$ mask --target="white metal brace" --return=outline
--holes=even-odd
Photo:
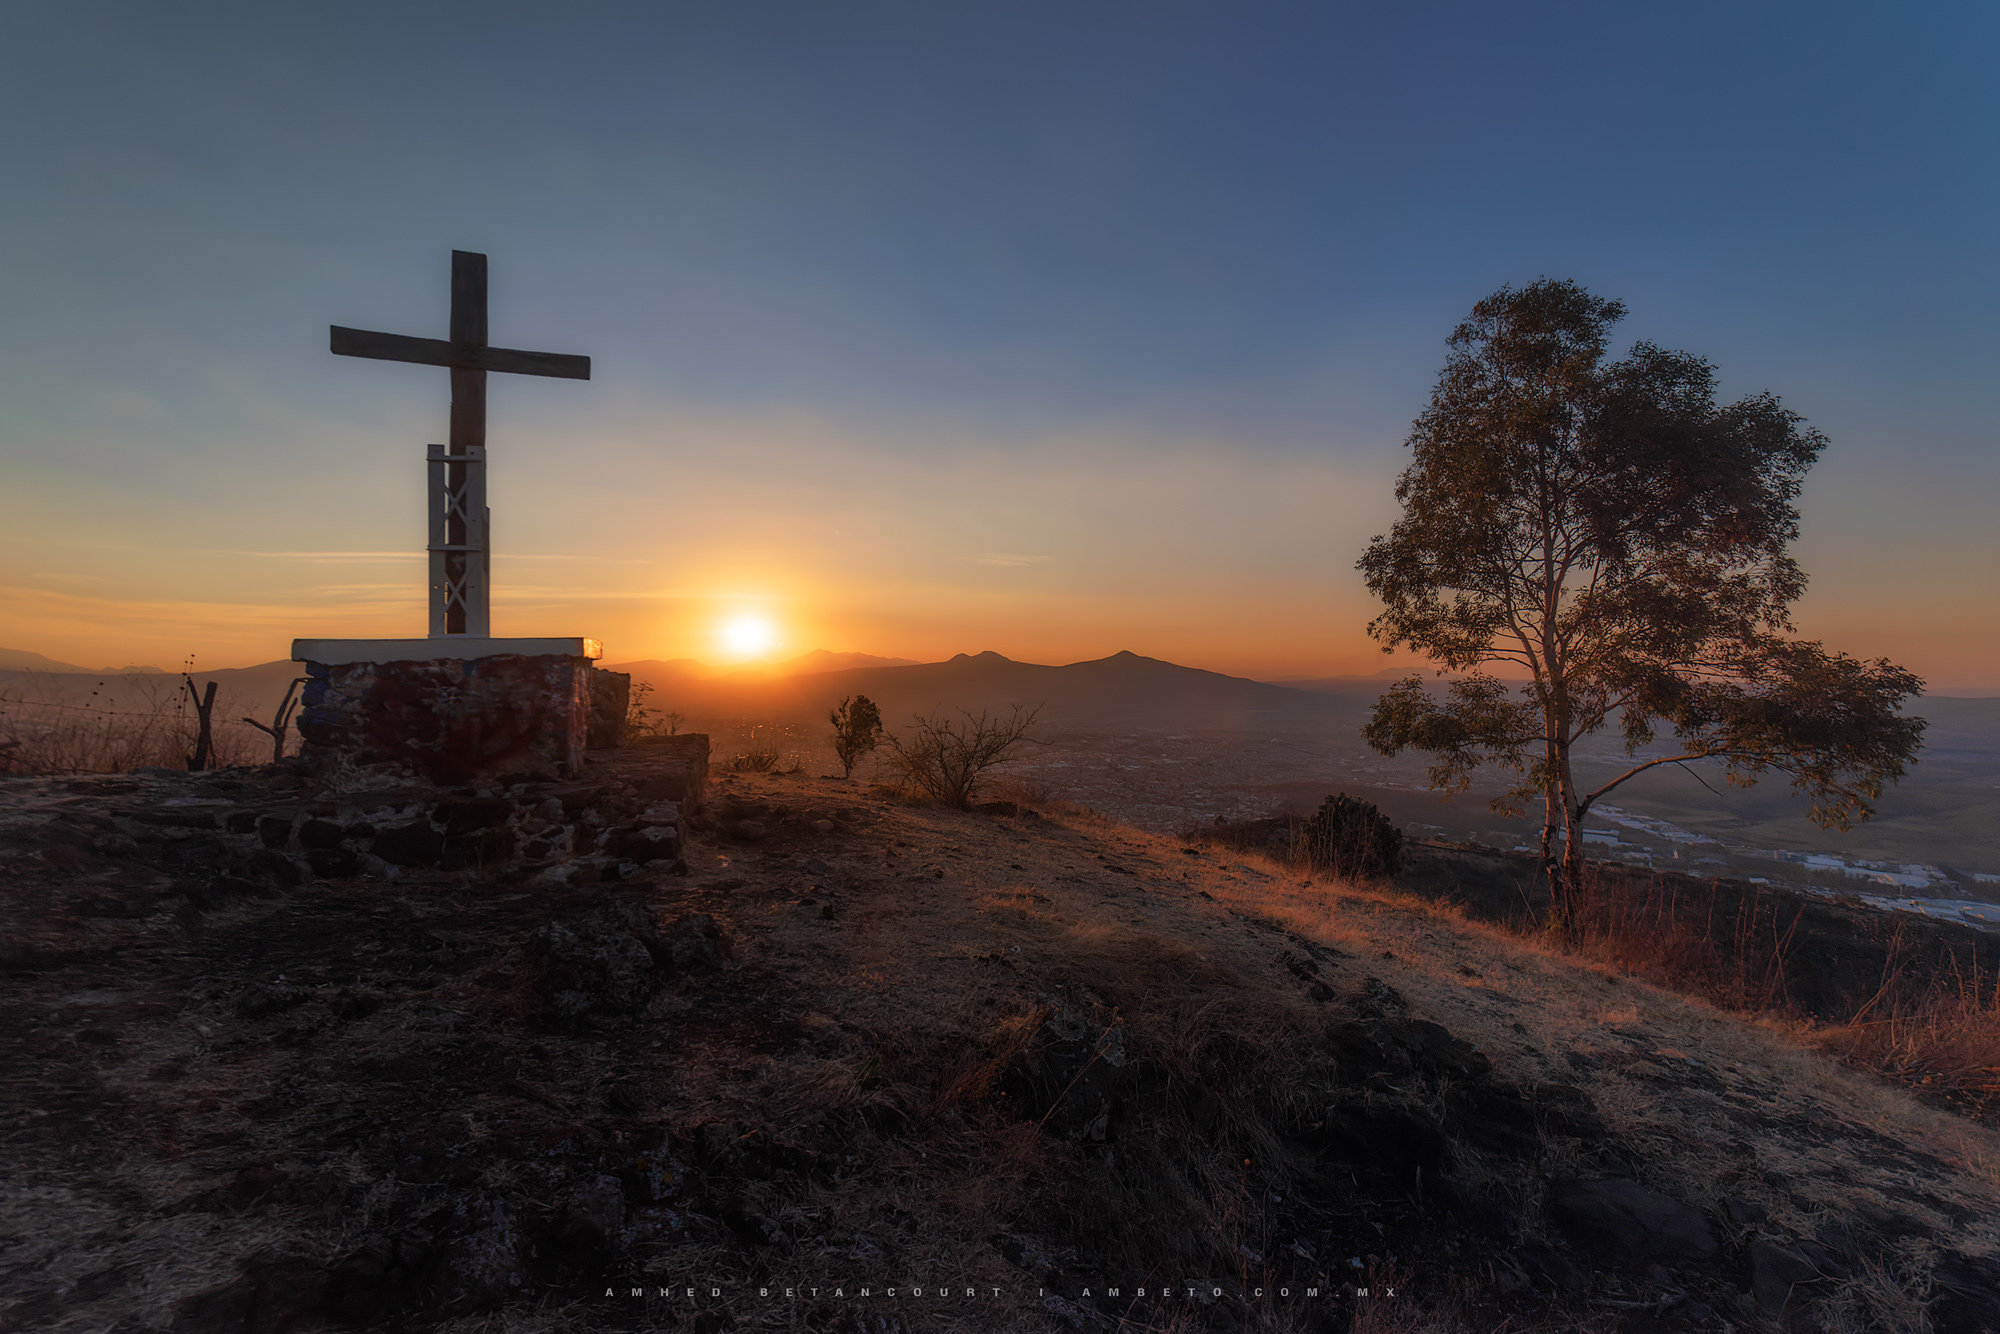
[[[470,446],[455,455],[445,445],[430,444],[427,451],[428,485],[430,604],[430,637],[490,637],[490,512],[486,503],[486,447]]]

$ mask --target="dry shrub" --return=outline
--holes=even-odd
[[[83,691],[84,681],[74,677],[23,675],[0,696],[0,774],[116,773],[151,766],[185,770],[196,743],[197,717],[178,676],[124,676]],[[270,741],[239,718],[246,708],[233,696],[220,696],[212,713],[212,768],[261,763],[270,755]]]
[[[1585,864],[1581,898],[1584,905],[1576,916],[1577,951],[1630,975],[1744,1013],[1782,1012],[1787,1006],[1787,960],[1803,911],[1780,897],[1753,893],[1737,912],[1724,937],[1716,931],[1712,896],[1696,886],[1656,879],[1639,886],[1624,878],[1603,875],[1597,867]]]
[[[1809,1039],[1855,1066],[1937,1098],[1977,1118],[2000,1109],[2000,978],[1983,975],[1975,961],[1968,973],[1955,953],[1925,965],[1898,923],[1877,992],[1851,1015],[1824,1025],[1793,1002],[1786,988],[1791,956],[1804,914],[1803,906],[1782,896],[1752,892],[1742,901],[1728,926],[1717,929],[1711,892],[1658,878],[1642,885],[1587,865],[1580,937],[1570,949],[1625,973],[1739,1013],[1762,1015],[1800,1025],[1813,1035]]]
[[[1308,869],[1326,871],[1345,879],[1391,879],[1401,868],[1404,838],[1399,828],[1372,803],[1342,794],[1330,795],[1310,818],[1293,824],[1292,864]]]
[[[1017,704],[1007,713],[994,716],[983,710],[975,715],[960,709],[960,721],[948,717],[940,710],[915,718],[908,734],[885,738],[890,751],[882,765],[899,787],[947,807],[965,809],[984,781],[987,771],[1000,764],[1029,739],[1027,734],[1041,710],[1028,710]]]
[[[1819,1030],[1817,1043],[1853,1064],[1936,1096],[1977,1118],[2000,1107],[2000,979],[1982,978],[1976,964],[1968,977],[1954,961],[1949,971],[1932,972],[1928,985],[1911,997],[1896,995],[1889,980],[1873,1002],[1848,1023]]]

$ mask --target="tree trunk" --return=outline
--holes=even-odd
[[[1586,892],[1580,821],[1581,815],[1567,746],[1557,743],[1550,746],[1555,754],[1555,773],[1550,794],[1563,830],[1563,848],[1560,865],[1551,877],[1551,911],[1549,925],[1551,933],[1567,943],[1574,943],[1581,938]],[[1545,839],[1553,831],[1545,829]]]

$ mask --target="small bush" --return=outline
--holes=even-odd
[[[961,722],[947,718],[941,710],[915,719],[912,730],[903,737],[889,736],[886,741],[892,753],[886,764],[896,784],[946,806],[966,809],[987,770],[1000,763],[1024,741],[1039,712],[1015,704],[1007,715],[991,716],[983,710],[975,716],[960,709]]]
[[[781,756],[776,742],[769,729],[751,728],[746,751],[734,757],[733,768],[740,772],[770,773],[779,769]]]
[[[1342,794],[1327,797],[1316,813],[1297,828],[1299,858],[1312,869],[1329,871],[1343,878],[1392,878],[1402,867],[1403,833],[1372,803]]]
[[[655,709],[649,702],[655,688],[648,682],[634,682],[630,689],[625,731],[630,738],[677,735],[679,725],[684,719],[680,713]]]
[[[843,767],[843,777],[851,777],[856,762],[881,744],[883,737],[882,723],[878,706],[865,695],[844,698],[828,717],[834,729],[834,749]]]

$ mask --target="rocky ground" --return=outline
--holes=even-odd
[[[1078,813],[920,808],[836,779],[741,774],[712,781],[700,814],[662,815],[644,747],[595,765],[560,819],[530,782],[484,794],[544,856],[386,860],[333,793],[292,770],[0,784],[0,880],[9,932],[0,951],[1,1323],[19,1330],[628,1329],[901,1330],[2000,1330],[2000,1139],[1735,1018],[1548,952],[1415,897],[1301,879],[1254,855],[1199,848]],[[615,838],[670,828],[678,857],[606,850]],[[298,806],[276,847],[256,823],[274,800]],[[312,859],[301,833],[313,819],[339,829],[316,837],[352,857]]]

